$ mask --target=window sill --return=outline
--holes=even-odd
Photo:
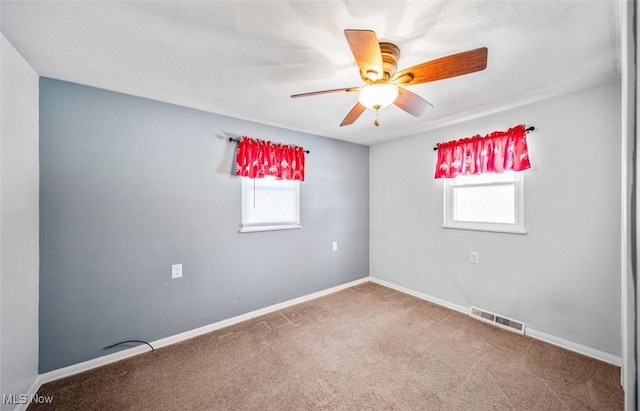
[[[303,227],[300,225],[263,225],[259,226],[244,226],[240,228],[239,232],[242,233],[258,232],[269,231],[274,231],[294,229],[299,229]]]
[[[526,235],[527,231],[523,227],[517,226],[507,225],[503,226],[496,224],[478,224],[470,223],[450,222],[442,225],[442,228],[475,231],[493,232],[498,233],[513,234]]]

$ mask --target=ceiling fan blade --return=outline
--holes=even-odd
[[[451,55],[419,64],[410,68],[400,71],[392,79],[401,85],[411,85],[434,81],[462,75],[484,70],[487,64],[487,59],[488,49],[484,47]]]
[[[383,78],[383,62],[379,43],[375,32],[370,30],[360,30],[346,29],[344,32],[346,39],[363,76],[374,81]]]
[[[421,97],[414,93],[404,88],[399,87],[399,94],[397,98],[393,103],[393,104],[412,115],[416,117],[420,117],[421,116],[433,107],[433,105]]]
[[[312,96],[332,93],[345,92],[352,92],[357,91],[361,88],[359,87],[351,87],[347,88],[343,88],[326,90],[304,93],[291,95],[291,98],[295,98]]]
[[[358,102],[351,110],[344,119],[340,125],[340,127],[344,126],[349,125],[355,122],[359,117],[366,109],[367,108]]]

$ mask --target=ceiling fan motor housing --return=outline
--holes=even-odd
[[[388,81],[393,77],[397,70],[397,66],[400,55],[400,50],[398,46],[392,43],[384,42],[380,42],[379,45],[381,53],[382,63],[382,73],[379,72],[379,69],[369,69],[365,72],[361,70],[361,78],[368,83],[375,83],[383,80]]]
[[[384,42],[379,42],[383,63],[384,80],[385,79],[387,80],[394,76],[397,70],[397,66],[400,55],[400,50],[398,46],[392,43]]]

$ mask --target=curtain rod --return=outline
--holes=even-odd
[[[228,140],[228,142],[235,142],[237,143],[241,140],[237,139],[234,139],[236,138],[229,137]],[[302,150],[306,153],[308,154],[311,152],[308,150]]]
[[[533,126],[526,128],[525,131],[528,135],[528,133],[534,131],[535,129],[535,127]],[[438,150],[438,147],[434,147],[433,150],[436,151]]]

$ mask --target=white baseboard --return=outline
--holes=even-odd
[[[535,329],[527,328],[525,334],[531,337],[568,350],[620,367],[622,367],[623,362],[621,357],[616,356],[590,347],[586,346],[558,337],[551,335]]]
[[[403,293],[411,295],[426,301],[432,302],[434,303],[464,314],[468,314],[469,308],[464,306],[449,302],[445,300],[422,293],[390,282],[376,278],[377,277],[370,277],[371,282],[376,283]]]
[[[622,358],[593,348],[589,347],[558,337],[527,327],[525,330],[525,335],[560,347],[607,363],[621,367],[623,363]],[[469,307],[467,307],[453,303],[419,292],[374,277],[370,277],[370,281],[387,287],[416,297],[451,309],[465,314],[469,314]]]
[[[29,388],[25,394],[24,398],[29,399],[23,403],[17,404],[13,411],[26,411],[31,401],[36,395],[42,383],[40,378],[38,375],[34,380]]]
[[[263,315],[280,310],[304,302],[318,298],[369,281],[369,277],[365,277],[360,279],[300,297],[217,322],[185,332],[157,340],[150,343],[154,348],[159,348],[177,343],[223,328]],[[38,385],[35,389],[34,394],[40,386],[40,385],[106,365],[118,361],[138,355],[149,351],[149,347],[145,345],[141,345],[77,364],[51,371],[40,375]]]

